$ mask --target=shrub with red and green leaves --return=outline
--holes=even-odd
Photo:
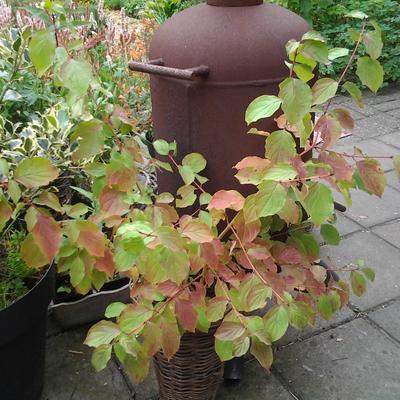
[[[352,130],[354,122],[348,110],[330,107],[338,89],[344,87],[362,107],[362,95],[356,86],[345,81],[347,67],[338,81],[326,78],[317,80],[315,74],[318,63],[327,64],[340,57],[348,57],[348,66],[356,61],[358,74],[363,83],[376,93],[382,82],[382,69],[378,61],[382,45],[379,27],[360,12],[349,16],[360,19],[361,31],[355,38],[354,50],[330,49],[318,33],[309,31],[301,40],[288,42],[288,78],[282,82],[277,97],[267,94],[254,100],[244,116],[249,125],[261,119],[275,117],[279,131],[262,132],[252,128],[249,133],[265,136],[265,158],[249,155],[234,166],[239,183],[254,186],[254,192],[245,198],[240,192],[226,188],[215,193],[207,193],[206,160],[198,153],[177,157],[177,144],[158,139],[153,145],[160,158],[148,159],[137,137],[123,134],[130,121],[119,107],[107,107],[100,118],[85,117],[76,127],[71,137],[77,144],[72,158],[91,181],[91,190],[81,190],[91,204],[61,205],[51,184],[59,172],[47,159],[35,158],[25,160],[12,171],[2,162],[1,226],[6,227],[22,212],[29,233],[22,247],[22,258],[34,268],[44,267],[55,259],[59,270],[69,273],[73,284],[79,292],[86,293],[93,287],[98,289],[117,273],[130,277],[132,303],[111,303],[106,311],[106,320],[99,322],[89,330],[85,343],[94,348],[92,362],[97,371],[105,368],[113,351],[131,376],[139,382],[147,376],[150,358],[160,351],[169,359],[178,351],[181,337],[186,332],[208,332],[212,324],[217,323],[215,350],[223,361],[251,352],[266,369],[273,361],[272,344],[284,336],[289,326],[299,329],[314,325],[318,314],[327,320],[348,303],[351,288],[357,296],[364,294],[368,281],[374,281],[374,272],[361,261],[345,266],[330,265],[327,269],[320,265],[320,245],[309,227],[315,227],[327,243],[338,246],[341,236],[335,227],[334,192],[341,193],[346,203],[351,206],[351,190],[358,189],[381,198],[387,180],[378,160],[355,148],[351,154],[335,152],[333,148],[344,130]],[[69,57],[55,69],[67,94],[84,105],[90,93],[91,79],[96,79],[89,64]],[[143,182],[140,172],[146,164],[181,176],[183,183],[176,193],[152,193]],[[392,160],[400,176],[400,156],[381,155]],[[357,51],[362,44],[369,55],[358,58]],[[328,279],[332,271],[340,272],[341,280]],[[78,71],[83,72],[79,81],[72,80]],[[45,71],[54,67],[50,62]],[[101,157],[107,150],[109,157]]]

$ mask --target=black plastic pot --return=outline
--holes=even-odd
[[[10,306],[0,312],[0,400],[40,400],[44,382],[45,353],[47,310],[54,293],[54,268],[50,268],[36,285],[24,296]]]

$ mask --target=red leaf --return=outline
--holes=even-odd
[[[209,243],[205,243],[201,244],[201,257],[205,259],[208,265],[209,265],[213,268],[217,267],[219,263],[219,256],[223,255],[224,253],[224,248],[220,241],[218,240],[214,240],[213,242]]]
[[[162,317],[160,326],[161,330],[161,344],[164,355],[169,361],[178,350],[180,345],[180,335],[177,323],[168,318]]]
[[[181,235],[182,234],[194,241],[198,243],[207,243],[212,241],[214,237],[210,228],[207,224],[203,222],[198,220],[194,220],[184,225],[181,231]]]
[[[348,110],[339,108],[332,111],[332,113],[337,119],[340,123],[343,128],[348,131],[352,131],[353,130],[355,125],[352,117]]]
[[[291,246],[283,245],[275,245],[272,250],[273,250],[273,256],[279,265],[280,264],[298,264],[302,263],[303,259],[303,257],[301,253],[295,248]]]
[[[33,228],[31,232],[33,236],[36,243],[41,251],[46,257],[49,263],[53,260],[57,253],[60,247],[61,243],[61,230],[59,225],[53,218],[42,213],[38,211],[36,218],[36,223]]]
[[[100,196],[100,207],[102,212],[107,216],[113,216],[117,215],[119,216],[125,214],[129,209],[128,205],[124,201],[125,193],[121,192],[117,190],[106,187],[101,191]]]
[[[387,181],[387,179],[382,168],[380,164],[377,160],[369,159],[364,159],[356,163],[358,169],[362,180],[364,184],[366,189],[370,192],[382,198]]]
[[[115,170],[110,168],[110,165],[107,171],[107,183],[109,187],[113,187],[118,190],[127,193],[133,190],[137,178],[135,170],[127,168]]]
[[[253,168],[256,170],[263,170],[267,168],[272,164],[269,160],[255,156],[250,156],[245,158],[238,163],[234,166],[235,169],[240,170],[246,168]]]
[[[189,332],[195,332],[198,317],[197,313],[193,307],[192,303],[188,300],[180,299],[175,300],[175,308],[177,317],[182,326]]]
[[[169,280],[166,281],[159,284],[157,289],[161,292],[164,296],[171,297],[179,291],[179,286],[175,283]]]
[[[351,166],[347,162],[345,158],[335,153],[320,152],[319,161],[330,166],[333,170],[335,177],[339,180],[347,181],[348,182],[352,182],[353,174],[353,170]]]
[[[89,221],[76,221],[76,225],[79,230],[78,245],[82,248],[86,250],[91,255],[95,257],[103,257],[105,253],[106,248],[105,247],[106,240],[104,235],[98,227],[98,226],[93,223]]]
[[[322,148],[325,149],[330,147],[336,143],[340,137],[342,132],[342,128],[339,122],[334,118],[328,115],[323,115],[317,122],[315,126],[315,133],[319,133],[324,143],[323,142]]]
[[[112,250],[108,248],[107,247],[102,258],[96,260],[95,266],[97,270],[106,273],[108,277],[113,277],[115,273],[116,269],[116,266],[114,262]]]
[[[240,211],[243,208],[245,200],[243,196],[239,192],[232,190],[228,191],[222,190],[214,194],[210,203],[207,208],[210,209],[215,209],[224,210],[228,208],[232,209],[236,211]]]

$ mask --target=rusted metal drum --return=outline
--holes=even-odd
[[[176,140],[178,144],[178,159],[191,152],[199,152],[207,159],[208,164],[205,175],[211,179],[204,187],[211,193],[221,189],[236,189],[244,193],[244,187],[235,179],[232,167],[246,155],[264,155],[264,139],[259,136],[247,134],[248,128],[245,122],[245,111],[249,103],[258,96],[265,94],[278,94],[278,84],[289,74],[284,62],[286,56],[285,45],[290,38],[299,39],[309,28],[308,24],[299,16],[279,6],[268,4],[263,4],[262,0],[208,0],[208,3],[192,7],[174,16],[161,26],[155,34],[150,47],[150,62],[146,64],[135,62],[130,63],[130,69],[150,73],[155,137],[169,141]],[[176,174],[163,172],[158,175],[159,190],[174,192],[183,183]],[[277,130],[272,118],[255,126],[267,131]]]

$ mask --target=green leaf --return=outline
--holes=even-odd
[[[122,313],[119,319],[119,325],[123,333],[130,334],[134,330],[141,326],[146,320],[150,318],[153,312],[151,308],[139,303],[140,304],[131,305],[127,306]]]
[[[312,88],[313,101],[312,102],[313,104],[318,105],[323,104],[335,96],[337,92],[338,86],[338,82],[332,79],[328,78],[322,78],[316,82]]]
[[[0,158],[0,177],[1,179],[8,178],[9,172],[9,163],[4,159]]]
[[[292,134],[284,130],[274,132],[270,134],[266,140],[265,149],[265,156],[274,163],[282,163],[290,161],[296,154],[296,144]]]
[[[352,271],[350,275],[350,279],[352,288],[353,291],[356,296],[361,297],[366,291],[367,283],[365,278],[362,274],[357,271]]]
[[[362,268],[362,271],[366,277],[370,282],[374,282],[375,278],[375,273],[371,268],[365,267],[366,268]]]
[[[312,307],[308,304],[304,302],[298,301],[290,303],[288,308],[289,312],[289,322],[295,329],[299,330],[303,330],[309,325],[313,325],[315,321],[315,313]]]
[[[99,154],[103,150],[104,146],[105,139],[104,124],[101,120],[93,119],[89,121],[84,121],[80,122],[71,136],[71,141],[77,141],[78,145],[77,149],[73,153],[72,157],[75,162],[92,157]]]
[[[371,58],[367,56],[357,59],[357,70],[356,72],[362,83],[375,93],[379,90],[383,83],[384,71],[382,67],[378,61]]]
[[[349,49],[345,48],[333,48],[329,50],[329,52],[328,59],[331,61],[335,60],[335,59],[343,57],[348,55],[349,53]]]
[[[286,198],[287,194],[285,188],[281,184],[270,181],[265,181],[260,186],[260,190],[257,194],[249,196],[246,200],[244,208],[244,216],[247,223],[249,223],[261,217],[266,217],[278,213],[284,206],[286,202]]]
[[[105,369],[107,365],[111,358],[112,349],[112,345],[108,344],[105,344],[98,347],[93,351],[91,359],[91,362],[96,371],[99,372]]]
[[[333,225],[329,224],[322,224],[321,227],[320,231],[322,236],[326,243],[336,246],[340,244],[340,235],[336,228]]]
[[[328,60],[329,53],[329,49],[327,45],[323,42],[319,40],[306,40],[300,48],[300,54],[305,57],[316,61],[323,64],[329,64],[329,58]]]
[[[51,161],[45,158],[39,157],[33,157],[35,158],[24,159],[17,167],[15,173],[15,180],[19,183],[23,184],[28,189],[47,185],[58,177],[59,173],[59,169],[52,165]]]
[[[270,309],[264,317],[265,325],[265,329],[268,336],[272,342],[276,341],[283,337],[286,332],[288,328],[289,322],[289,314],[287,308],[283,305],[276,305]]]
[[[298,174],[296,170],[291,165],[287,164],[276,164],[267,170],[263,177],[263,180],[278,181],[286,181],[293,180],[297,175]]]
[[[313,73],[313,69],[308,65],[297,63],[296,63],[293,68],[294,71],[298,78],[305,82],[307,82],[314,78],[315,74]]]
[[[209,301],[207,305],[206,315],[207,319],[211,322],[215,322],[220,320],[224,317],[228,301],[223,297],[215,297]]]
[[[231,341],[223,341],[216,339],[215,342],[215,350],[221,361],[228,361],[234,358],[233,353],[233,342]]]
[[[246,111],[245,120],[248,125],[261,119],[271,117],[280,107],[282,102],[281,99],[275,96],[268,95],[264,95],[257,98],[251,102]]]
[[[179,166],[179,172],[185,184],[185,185],[189,185],[194,182],[195,178],[195,177],[194,173],[190,167],[186,166]]]
[[[16,204],[18,203],[21,197],[22,192],[18,184],[13,180],[9,180],[8,185],[8,191],[13,202]]]
[[[339,310],[341,306],[341,302],[340,297],[338,293],[334,291],[330,291],[328,294],[324,294],[319,297],[318,302],[318,309],[322,317],[326,320],[330,320],[335,313]]]
[[[354,10],[350,12],[346,14],[345,13],[345,17],[355,18],[357,19],[361,19],[361,20],[369,18],[368,15],[361,11],[357,10]]]
[[[60,70],[60,78],[62,82],[63,86],[70,90],[72,94],[77,96],[81,96],[85,95],[90,85],[92,78],[92,70],[90,64],[85,61],[78,61],[73,59],[69,59],[61,65]]]
[[[381,56],[383,47],[382,36],[380,31],[376,30],[372,31],[369,31],[364,34],[363,38],[363,42],[366,48],[366,50],[370,57],[375,60],[379,58]]]
[[[207,243],[213,241],[214,237],[210,227],[204,222],[199,220],[194,220],[186,224],[185,224],[181,230],[181,234],[185,236],[198,243]]]
[[[121,332],[119,328],[115,323],[108,321],[101,321],[96,324],[92,326],[88,332],[86,339],[84,343],[89,346],[97,348],[102,345],[106,345],[111,343],[113,339],[120,335]]]
[[[306,114],[310,111],[312,102],[312,92],[309,86],[301,80],[292,78],[288,78],[279,85],[280,88],[279,95],[282,101],[282,108],[290,124],[295,124],[302,120]]]
[[[76,256],[71,264],[70,271],[69,269],[70,278],[72,286],[76,287],[81,283],[85,276],[85,265],[80,255]]]
[[[57,46],[55,36],[53,31],[49,30],[42,31],[38,31],[33,34],[31,41],[29,45],[29,55],[38,73],[40,78],[53,64],[55,57],[55,52]]]
[[[270,369],[272,365],[273,361],[273,354],[272,347],[262,342],[255,337],[252,337],[252,339],[250,351],[252,355],[256,358],[263,368],[268,369]]]
[[[113,318],[118,317],[120,316],[122,312],[127,306],[126,304],[119,302],[109,304],[105,311],[105,317],[108,318]]]
[[[191,169],[194,173],[198,173],[204,170],[207,164],[207,162],[203,156],[201,154],[197,153],[191,153],[193,154],[186,155],[182,161],[182,165]]]
[[[357,87],[357,85],[351,82],[345,82],[342,87],[351,95],[353,99],[360,108],[364,108],[364,104],[362,98],[362,94],[361,90]]]
[[[170,147],[167,141],[166,141],[162,139],[159,139],[153,142],[153,144],[154,148],[159,155],[164,155],[164,156],[168,155],[170,151]]]
[[[299,199],[303,205],[306,211],[310,216],[312,220],[316,225],[320,225],[332,216],[334,209],[334,201],[333,197],[332,192],[328,187],[320,183],[312,183],[308,190],[308,194],[303,199]]]
[[[5,226],[10,219],[12,215],[13,211],[10,205],[4,195],[1,195],[0,206],[0,231],[2,231]]]

